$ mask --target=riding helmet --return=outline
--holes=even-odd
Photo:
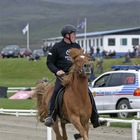
[[[61,34],[64,38],[66,34],[71,34],[72,32],[76,32],[76,27],[72,25],[66,25],[62,28],[61,33]]]

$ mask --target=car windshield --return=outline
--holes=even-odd
[[[38,49],[33,51],[33,55],[45,56],[44,55],[44,53],[42,49]]]
[[[18,50],[20,48],[18,46],[14,45],[9,45],[11,46],[7,46],[2,50]]]

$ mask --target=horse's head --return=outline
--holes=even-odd
[[[73,65],[72,67],[74,70],[76,72],[82,76],[85,76],[90,74],[91,72],[91,65],[89,59],[89,57],[86,53],[85,55],[83,49],[79,49],[73,48],[71,50],[70,48],[69,54],[71,57],[73,61]]]

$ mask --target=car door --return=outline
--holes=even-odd
[[[104,89],[104,95],[103,106],[103,110],[105,110],[116,109],[116,105],[119,99],[122,97],[121,92],[123,88],[122,79],[123,79],[123,75],[124,74],[120,73],[115,72],[115,73],[110,74],[110,76],[107,83],[105,88]]]
[[[96,106],[97,104],[97,109],[102,110],[104,110],[115,109],[116,105],[116,103],[118,100],[119,96],[116,96],[116,94],[120,92],[122,89],[122,82],[121,77],[122,79],[122,74],[120,73],[112,73],[108,74],[105,74],[103,75],[99,78],[95,80],[92,88],[93,94],[96,94],[95,98]]]
[[[106,74],[99,77],[100,78],[95,79],[93,84],[90,88],[90,89],[92,92],[95,99],[96,105],[98,110],[103,110],[104,106],[104,93],[106,89],[106,86],[110,76],[110,74]]]

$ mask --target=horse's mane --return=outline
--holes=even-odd
[[[73,65],[70,69],[68,74],[63,76],[63,78],[62,83],[65,88],[68,84],[69,85],[73,78],[74,71],[74,67]]]
[[[69,73],[67,75],[63,76],[62,84],[66,87],[66,86],[70,84],[71,81],[73,81],[73,75],[75,71],[75,67],[74,62],[75,58],[82,54],[83,54],[84,50],[83,52],[83,49],[82,49],[73,48],[69,50],[69,55],[70,55],[72,59],[72,63],[73,63],[69,70]]]

